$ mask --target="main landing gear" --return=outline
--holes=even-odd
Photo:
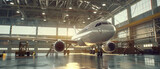
[[[96,47],[91,47],[90,54],[95,54],[96,53],[95,48]]]
[[[95,54],[95,50],[90,50],[90,54]]]
[[[102,56],[103,54],[103,52],[97,52],[97,56]]]
[[[64,55],[67,55],[65,54],[69,55],[70,51],[68,49],[71,45],[72,44],[67,44],[66,46],[66,50],[64,50]]]

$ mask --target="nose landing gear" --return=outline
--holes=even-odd
[[[98,49],[97,56],[99,57],[103,56],[102,44],[97,44]]]
[[[103,52],[101,51],[99,52],[97,52],[97,56],[102,56],[103,54]]]

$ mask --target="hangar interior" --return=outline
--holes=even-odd
[[[50,48],[52,43],[56,42],[50,39],[55,39],[70,40],[73,35],[75,34],[73,26],[74,27],[75,26],[77,31],[79,31],[84,27],[93,21],[102,19],[110,22],[115,25],[117,30],[116,35],[110,40],[115,42],[118,47],[119,50],[116,52],[121,53],[118,51],[123,51],[124,49],[128,47],[128,43],[132,40],[134,43],[134,47],[137,47],[142,50],[149,54],[153,53],[154,51],[158,53],[160,53],[159,52],[158,48],[160,43],[159,38],[160,19],[159,18],[160,12],[159,8],[160,4],[159,0],[102,0],[98,1],[94,0],[63,0],[65,1],[59,0],[1,0],[0,3],[0,29],[1,27],[0,34],[0,52],[1,52],[5,51],[9,53],[14,53],[17,49],[18,51],[19,42],[22,41],[28,41],[29,45],[29,49],[38,53],[46,53]],[[83,52],[89,50],[89,48],[87,49],[77,49],[72,47],[68,48],[73,52]],[[157,48],[152,48],[155,47]]]
[[[159,64],[160,44],[160,0],[0,0],[0,54],[6,52],[8,57],[6,59],[0,58],[0,68],[5,69],[31,69],[32,66],[35,69],[42,69],[40,68],[47,69],[159,69],[160,63]],[[89,54],[91,49],[92,48],[82,48],[70,46],[68,49],[72,55],[67,56],[61,55],[64,53],[60,53],[60,55],[51,57],[47,57],[41,56],[42,53],[46,55],[51,49],[52,44],[59,40],[65,40],[63,41],[71,40],[71,37],[76,33],[92,22],[97,20],[105,20],[113,24],[116,28],[116,34],[109,41],[113,42],[116,46],[115,50],[106,54],[107,53],[103,54],[103,57],[97,57],[93,54]],[[35,52],[38,57],[28,58],[16,58],[14,54],[21,48],[18,48],[22,45],[21,42],[25,44],[30,48],[24,48],[29,50]],[[132,55],[134,54],[146,54],[144,55]],[[66,41],[66,46],[70,45]],[[155,55],[146,55],[148,54],[157,54]],[[123,55],[127,53],[129,55]]]

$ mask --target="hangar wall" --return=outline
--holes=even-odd
[[[131,5],[126,7],[125,10],[127,7],[128,20],[122,22],[116,25],[117,29],[118,30],[116,35],[115,36],[112,40],[115,41],[121,41],[134,40],[135,47],[136,46],[137,46],[143,50],[150,50],[153,48],[151,47],[156,47],[160,46],[159,43],[159,36],[156,35],[159,35],[159,32],[157,32],[159,29],[159,21],[160,15],[159,17],[160,10],[160,6],[156,4],[160,2],[157,0],[150,0],[151,5],[151,9],[142,13],[141,14],[134,17],[132,17]],[[114,16],[109,17],[107,18],[112,18],[112,22],[114,23],[115,19],[114,20]],[[141,5],[146,7],[144,7],[141,9],[144,10],[143,8],[147,8],[147,6],[146,6],[142,3],[143,4]],[[118,44],[118,47],[122,47],[121,44]],[[125,8],[122,8],[118,10],[122,10]],[[152,18],[151,18],[152,16],[157,16]],[[138,3],[138,2],[134,4],[133,5],[134,5]],[[141,11],[142,10],[138,11],[141,12]],[[116,12],[119,13],[119,11]],[[115,11],[114,13],[116,13]],[[133,24],[134,23],[136,24]]]

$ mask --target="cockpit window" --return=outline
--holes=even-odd
[[[111,23],[103,22],[102,23],[98,23],[94,26],[97,27],[103,24],[109,24]]]
[[[94,26],[97,27],[101,25],[101,23],[98,23]]]

